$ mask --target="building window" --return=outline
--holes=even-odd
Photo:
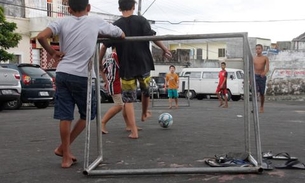
[[[225,57],[226,56],[226,52],[225,48],[219,48],[218,51],[218,57]]]
[[[11,59],[9,63],[20,64],[21,62],[21,55],[14,55],[13,59],[12,60]]]
[[[200,48],[198,48],[196,52],[197,52],[196,57],[197,60],[202,60],[202,49]]]
[[[263,50],[265,51],[270,49],[270,47],[268,46],[263,46]]]

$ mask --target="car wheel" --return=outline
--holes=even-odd
[[[239,95],[234,95],[230,98],[234,101],[239,101],[241,98],[241,96]]]
[[[106,102],[106,97],[104,93],[102,92],[100,92],[101,101],[99,102],[104,103]]]
[[[43,108],[47,108],[48,107],[50,102],[48,101],[45,101],[41,102],[34,102],[34,104],[37,108],[42,109]]]
[[[160,97],[160,93],[158,89],[156,96],[158,100]]]
[[[22,105],[22,103],[20,99],[15,100],[11,101],[10,101],[6,103],[5,108],[11,110],[13,110],[20,109]]]
[[[110,96],[108,96],[108,103],[114,103],[113,98]]]
[[[0,103],[0,110],[1,112],[4,108],[5,104],[4,103]]]
[[[231,90],[227,90],[227,95],[226,93],[227,97],[227,101],[230,101],[232,96],[231,92],[229,91]],[[224,97],[223,94],[221,94],[221,97],[224,101]]]
[[[196,94],[195,91],[191,90],[189,91],[185,91],[185,97],[191,99],[193,99],[194,98]]]
[[[197,95],[197,99],[199,100],[203,100],[204,96],[205,95],[200,94],[202,95]]]

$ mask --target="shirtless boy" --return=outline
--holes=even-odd
[[[256,47],[256,55],[253,60],[254,64],[255,79],[256,81],[257,92],[259,92],[260,96],[260,111],[258,112],[263,113],[264,111],[264,106],[265,96],[264,98],[266,83],[266,74],[268,73],[269,69],[269,61],[268,57],[262,55],[263,47],[261,44],[257,44]]]

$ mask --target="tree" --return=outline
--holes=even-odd
[[[14,58],[14,54],[10,53],[9,53],[6,51],[7,49],[17,47],[18,44],[22,37],[20,34],[14,32],[17,27],[16,23],[12,22],[7,22],[6,19],[4,12],[4,8],[0,6],[0,61],[4,61],[11,60]]]

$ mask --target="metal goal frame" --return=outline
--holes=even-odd
[[[257,103],[257,97],[255,94],[251,95],[252,99],[252,107],[249,102],[250,86],[247,84],[244,85],[244,117],[245,151],[248,155],[248,160],[255,166],[251,167],[206,167],[172,168],[161,168],[139,169],[123,169],[101,170],[97,170],[98,165],[103,162],[103,152],[101,128],[101,107],[99,91],[100,91],[100,81],[99,77],[96,77],[95,82],[95,88],[97,101],[96,131],[97,129],[97,156],[95,160],[90,163],[89,160],[91,128],[90,126],[91,110],[92,82],[92,68],[94,68],[97,74],[99,71],[99,63],[98,59],[100,43],[112,41],[147,41],[170,40],[206,39],[219,38],[242,38],[243,42],[244,77],[245,83],[251,82],[251,91],[256,91],[253,63],[253,57],[250,48],[248,38],[248,33],[244,32],[238,33],[229,33],[207,34],[181,35],[150,36],[132,37],[127,37],[123,40],[111,39],[105,39],[99,38],[97,42],[96,52],[92,57],[88,65],[88,77],[87,112],[85,134],[84,164],[83,171],[83,175],[101,175],[105,176],[124,175],[145,175],[168,174],[193,174],[216,173],[260,173],[263,171],[262,164],[262,160],[261,143],[259,121]],[[251,149],[250,133],[251,129],[251,119],[253,119],[255,148],[257,159],[252,156]]]

